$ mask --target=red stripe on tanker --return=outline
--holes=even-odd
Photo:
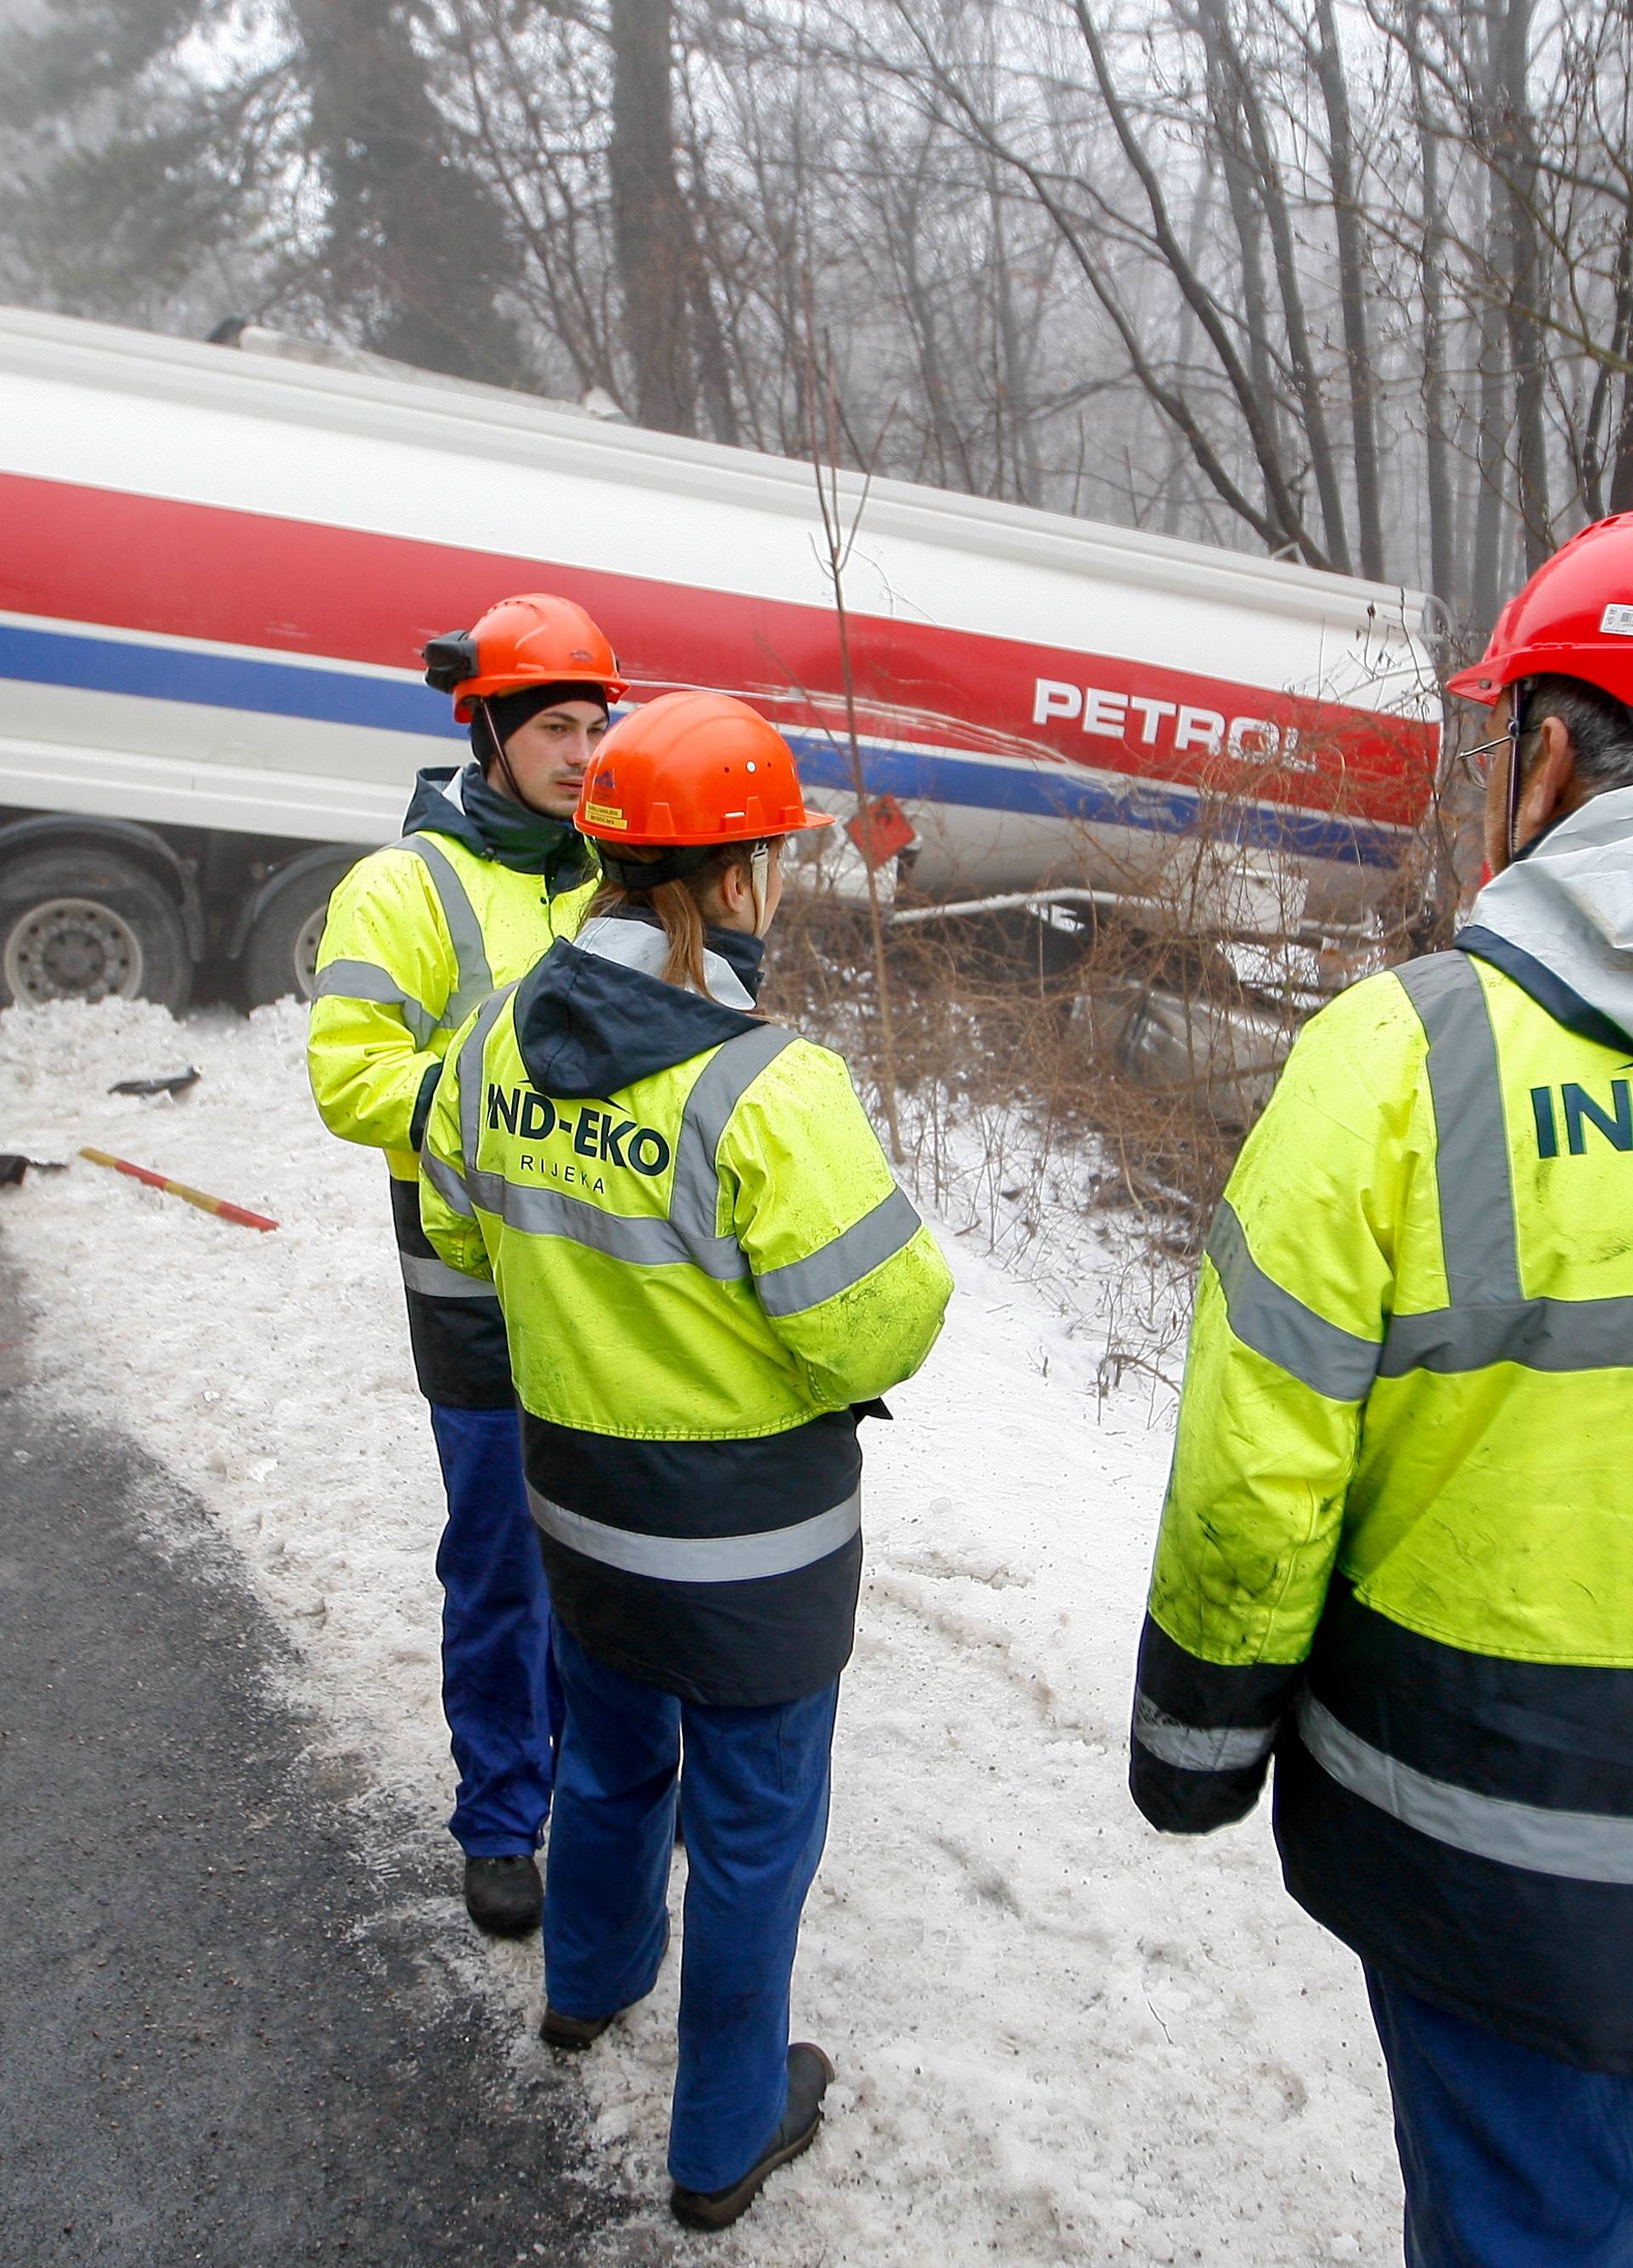
[[[741,692],[788,727],[844,731],[834,614],[821,607],[70,482],[0,475],[0,516],[11,537],[0,563],[0,611],[408,673],[427,637],[470,622],[505,590],[546,586],[579,600],[608,630],[638,698],[697,683]],[[874,615],[852,615],[852,659],[861,731],[899,742],[1153,778],[1389,826],[1415,826],[1431,792],[1438,738],[1434,725],[1137,661]]]

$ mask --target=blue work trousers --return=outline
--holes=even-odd
[[[443,1590],[443,1703],[460,1778],[450,1830],[468,1857],[495,1857],[533,1852],[550,1811],[555,1744],[560,1730],[560,1697],[552,1660],[550,1598],[523,1480],[519,1421],[514,1408],[467,1410],[431,1404],[430,1418],[445,1485],[448,1513],[435,1565]]]
[[[767,2147],[786,2110],[790,1984],[801,1912],[826,1837],[837,1680],[806,1698],[767,1707],[697,1705],[629,1678],[590,1657],[558,1623],[554,1643],[567,1705],[546,1871],[543,1934],[548,2000],[560,2013],[592,2019],[634,2003],[651,1990],[663,1957],[681,1741],[685,1749],[683,1815],[688,1874],[684,1907],[678,2059],[670,2132],[668,2169],[677,2184],[709,2192],[733,2185]]]
[[[1368,1969],[1367,1982],[1391,2084],[1406,2199],[1405,2257],[1409,2268],[1633,2268],[1633,2077],[1579,2069],[1427,2003],[1381,1972]]]

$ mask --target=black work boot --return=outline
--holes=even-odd
[[[622,2008],[597,2018],[579,2018],[569,2015],[547,2006],[541,2027],[541,2037],[547,2045],[569,2052],[582,2051],[592,2044],[627,2011]]]
[[[543,1887],[536,1861],[531,1853],[493,1857],[467,1857],[464,1872],[464,1897],[468,1916],[479,1929],[489,1934],[506,1936],[525,1935],[540,1927]]]
[[[684,2225],[694,2229],[717,2230],[731,2225],[749,2207],[771,2172],[801,2154],[813,2141],[821,2123],[823,2097],[835,2071],[825,2051],[810,2043],[796,2043],[787,2050],[788,2102],[782,2122],[766,2150],[735,2184],[717,2192],[693,2191],[676,2185],[671,2191],[672,2213]]]
[[[545,2044],[567,2052],[583,2051],[601,2037],[609,2028],[639,2002],[632,2002],[607,2014],[588,2019],[566,2014],[547,2004],[539,2033]],[[666,1916],[659,1968],[667,1956],[671,1940],[671,1926]]]

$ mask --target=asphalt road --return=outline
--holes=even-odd
[[[357,1778],[313,1759],[313,1727],[276,1694],[282,1642],[195,1504],[125,1439],[45,1408],[21,1382],[16,1303],[0,1281],[0,2262],[11,2268],[114,2262],[133,2268],[294,2268],[294,2264],[585,2263],[668,2256],[618,2237],[619,2205],[586,2178],[572,2075],[538,2050],[536,2067],[517,2076],[493,2022],[427,1964],[402,1893],[447,1889],[452,1845],[430,1881],[384,1886],[360,1853],[345,1806]],[[184,1549],[160,1548],[137,1507],[158,1500]]]

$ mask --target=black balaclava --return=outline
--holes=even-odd
[[[479,701],[468,729],[475,764],[463,777],[461,805],[503,865],[546,877],[552,895],[588,880],[595,870],[593,852],[571,823],[539,812],[502,792],[487,779],[488,765],[500,760],[503,743],[534,714],[569,700],[590,700],[607,711],[606,688],[593,681],[560,681]]]
[[[513,733],[545,709],[574,700],[595,703],[607,714],[608,703],[605,687],[595,681],[561,681],[521,688],[511,693],[486,696],[477,702],[468,728],[474,756],[485,771]]]

